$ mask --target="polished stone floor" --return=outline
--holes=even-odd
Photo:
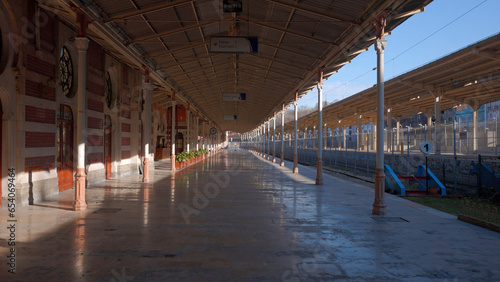
[[[291,164],[281,167],[244,150],[224,150],[202,163],[175,174],[156,169],[151,183],[143,184],[138,175],[109,180],[87,189],[88,210],[84,212],[71,211],[73,191],[64,192],[51,200],[19,208],[16,212],[16,275],[8,274],[7,213],[5,207],[1,209],[0,227],[0,281],[333,281],[500,281],[500,234],[462,222],[447,214],[390,195],[386,196],[388,215],[380,217],[372,217],[373,189],[367,186],[324,174],[324,186],[314,186],[315,170],[300,165],[300,174],[291,174]]]

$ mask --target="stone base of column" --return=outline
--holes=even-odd
[[[323,185],[322,168],[322,158],[318,158],[317,161],[317,172],[316,185]]]
[[[375,183],[375,199],[373,205],[372,214],[377,215],[385,215],[386,213],[386,208],[384,196],[385,190],[385,174],[383,169],[376,168]]]
[[[297,173],[299,172],[298,169],[298,161],[297,154],[294,154],[293,159],[294,164],[293,165],[293,173]]]
[[[149,180],[149,158],[144,158],[143,165],[143,176],[142,181],[144,182],[148,182]]]
[[[175,165],[175,154],[172,154],[171,157],[171,171],[175,171],[176,170]]]
[[[273,154],[272,161],[274,163],[276,163],[276,158]]]
[[[85,196],[85,191],[86,187],[85,186],[86,178],[85,169],[83,168],[77,168],[77,171],[75,175],[75,200],[73,206],[74,211],[83,211],[87,210],[87,206]]]

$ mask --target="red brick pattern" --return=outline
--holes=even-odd
[[[25,120],[28,122],[46,123],[51,124],[55,124],[56,111],[54,110],[47,109],[30,106],[26,106],[25,109]]]
[[[121,116],[124,118],[130,119],[130,110],[122,109]]]
[[[103,102],[97,101],[92,99],[88,99],[87,103],[87,107],[90,111],[91,110],[99,112],[103,112]]]
[[[130,151],[122,151],[121,154],[121,158],[122,160],[127,159],[131,158],[130,157]]]
[[[104,53],[101,47],[95,42],[91,40],[89,43],[88,52],[88,58],[90,66],[102,71],[104,70]]]
[[[103,136],[97,135],[89,135],[88,134],[87,139],[88,146],[103,146]]]
[[[130,132],[131,130],[131,125],[127,123],[122,123],[121,127],[121,131],[124,132]]]
[[[100,118],[88,117],[87,124],[88,128],[97,129],[103,129],[103,120]]]
[[[25,147],[28,148],[53,147],[55,146],[55,133],[49,132],[26,132],[25,135]]]
[[[25,172],[32,171],[36,171],[49,170],[55,168],[55,156],[42,156],[40,157],[29,157],[25,158]]]
[[[35,72],[52,78],[55,77],[55,69],[56,71],[55,65],[48,62],[42,60],[36,57],[31,55],[27,55],[27,69]]]
[[[99,153],[91,153],[87,155],[87,162],[88,164],[97,163],[103,163],[103,153],[101,152]]]
[[[100,84],[90,81],[87,84],[87,88],[89,91],[99,95],[102,96],[104,95],[104,86]]]
[[[26,80],[25,85],[25,90],[26,88],[25,94],[28,96],[36,97],[52,101],[55,101],[56,93],[55,88],[50,87],[42,83],[38,83],[30,80]]]
[[[130,144],[130,137],[122,137],[122,144],[120,145],[125,146],[129,146]]]

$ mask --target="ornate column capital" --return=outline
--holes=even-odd
[[[86,51],[88,48],[89,42],[90,40],[86,37],[75,37],[75,39],[74,44],[78,52]]]
[[[385,49],[387,44],[387,40],[383,39],[377,39],[375,43],[375,51],[376,49],[377,53],[381,53],[384,52]]]

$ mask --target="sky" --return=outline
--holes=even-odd
[[[387,42],[385,53],[385,80],[388,80],[433,61],[500,32],[500,0],[435,0],[425,7],[425,11],[414,15],[393,30],[391,35],[386,36]],[[376,84],[376,72],[372,69],[376,67],[376,52],[372,44],[367,52],[361,53],[349,64],[342,67],[337,74],[333,74],[324,82],[323,95],[323,100],[330,102],[348,97]],[[305,105],[311,107],[317,105],[317,90],[315,88],[299,100],[299,105]]]

